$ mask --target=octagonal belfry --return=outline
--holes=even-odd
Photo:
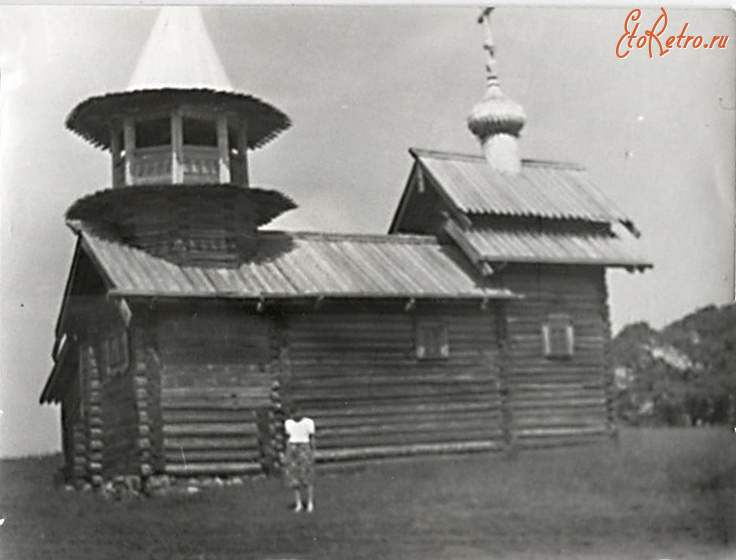
[[[160,13],[126,90],[92,97],[76,106],[67,119],[67,127],[94,145],[111,152],[113,191],[124,189],[125,193],[104,190],[78,200],[67,212],[67,220],[99,236],[132,245],[180,264],[236,265],[252,253],[256,229],[295,205],[291,200],[275,191],[249,188],[248,151],[264,145],[291,125],[285,114],[260,99],[234,90],[210,39],[198,8],[164,7]]]

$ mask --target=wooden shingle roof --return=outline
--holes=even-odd
[[[573,164],[528,160],[523,160],[521,172],[517,174],[504,174],[496,170],[481,156],[413,149],[409,151],[419,166],[426,172],[450,202],[461,212],[468,215],[490,215],[532,217],[555,219],[574,219],[598,222],[619,222],[625,225],[632,223],[630,218],[596,187],[582,167]],[[403,211],[400,206],[397,216]]]
[[[478,265],[485,263],[528,263],[551,264],[590,265],[627,268],[640,270],[652,267],[652,263],[638,249],[635,238],[627,230],[616,233],[607,233],[548,231],[530,228],[524,229],[497,229],[486,227],[474,227],[464,230],[451,223],[446,223],[445,231],[466,253]]]
[[[524,160],[519,173],[501,173],[480,156],[411,149],[415,164],[390,228],[389,232],[445,233],[484,274],[492,273],[494,263],[523,263],[589,265],[642,269],[651,267],[652,263],[642,252],[636,241],[640,234],[630,218],[596,187],[582,167],[566,163]]]
[[[434,237],[397,235],[358,235],[307,233],[262,232],[258,234],[258,251],[253,259],[235,268],[220,268],[177,265],[130,246],[101,239],[80,231],[80,242],[84,251],[90,256],[109,285],[109,294],[124,297],[186,297],[252,299],[293,299],[314,297],[345,298],[505,299],[515,297],[509,290],[493,287],[476,273],[468,261],[456,247],[439,244]]]

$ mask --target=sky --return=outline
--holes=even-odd
[[[736,24],[733,11],[668,9],[668,27],[663,36],[677,35],[687,22],[689,35],[730,36],[725,49],[673,49],[663,57],[636,48],[623,60],[615,55],[629,9],[525,8],[506,6],[494,11],[493,24],[502,89],[523,106],[528,119],[519,146],[523,157],[574,162],[585,166],[593,180],[642,230],[641,249],[656,265],[645,274],[609,271],[609,295],[614,331],[633,321],[647,321],[657,328],[702,306],[734,300],[734,165],[736,161]],[[250,154],[252,184],[288,193],[300,207],[273,222],[272,229],[386,233],[411,167],[410,147],[480,154],[478,143],[466,127],[466,116],[485,91],[483,30],[476,21],[479,11],[476,7],[204,7],[204,19],[233,86],[272,103],[291,117],[294,125],[273,142]],[[54,327],[72,255],[74,239],[62,216],[76,198],[110,185],[110,155],[94,148],[65,129],[64,120],[73,107],[87,97],[125,89],[157,13],[154,8],[128,7],[0,6],[0,456],[18,456],[59,450],[59,407],[37,404],[50,369]],[[640,29],[650,29],[660,14],[659,7],[643,7]]]

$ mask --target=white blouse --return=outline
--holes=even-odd
[[[315,435],[315,425],[313,420],[307,417],[303,417],[301,420],[297,421],[290,419],[286,419],[284,426],[289,439],[288,440],[289,443],[308,443],[311,435]]]

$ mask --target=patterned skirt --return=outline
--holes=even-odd
[[[310,443],[288,443],[285,456],[285,475],[288,486],[295,489],[304,486],[313,484],[314,480],[314,453]]]

